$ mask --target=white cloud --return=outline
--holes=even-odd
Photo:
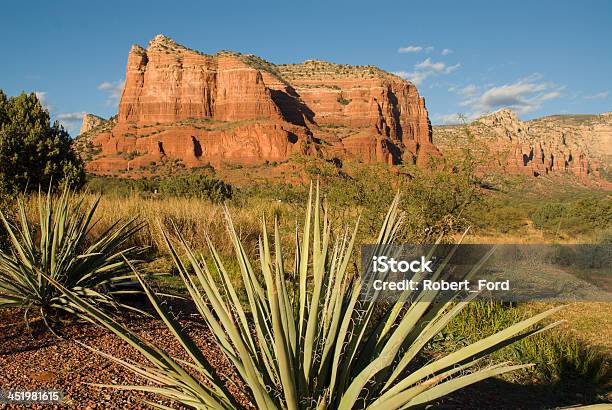
[[[402,47],[398,49],[398,52],[401,53],[417,53],[423,50],[423,47],[419,46],[411,46]]]
[[[453,92],[464,97],[470,97],[474,95],[478,92],[479,88],[479,87],[474,84],[469,84],[469,85],[462,87],[456,87],[456,86],[449,88],[449,90],[447,91]]]
[[[564,87],[555,84],[542,81],[542,76],[538,74],[533,75],[520,79],[512,83],[496,86],[496,85],[485,87],[483,93],[478,93],[478,87],[467,86],[462,89],[454,90],[465,98],[458,105],[468,107],[471,111],[467,116],[471,119],[476,118],[486,113],[497,110],[501,108],[511,108],[519,114],[526,114],[535,110],[541,107],[542,103],[560,97]]]
[[[460,63],[450,66],[443,62],[432,62],[431,58],[427,58],[427,59],[415,65],[415,69],[418,71],[430,72],[440,74],[447,74],[451,73],[461,67]]]
[[[50,112],[53,119],[58,120],[61,124],[69,133],[73,134],[77,132],[83,117],[84,112],[69,112],[54,114],[55,109],[49,102],[49,96],[47,92],[43,91],[34,91],[42,106]]]
[[[433,72],[413,71],[414,72],[399,71],[393,73],[404,79],[412,82],[413,84],[418,85],[422,84],[422,82],[433,74]]]
[[[453,72],[460,68],[461,68],[461,64],[459,63],[449,66],[447,66],[444,72],[446,74],[452,73]]]
[[[432,46],[422,47],[424,46],[409,45],[411,46],[402,47],[398,49],[399,54],[400,53],[418,53],[422,51],[429,53],[433,52],[435,48]],[[452,50],[446,49],[443,50],[443,56],[448,54],[444,54],[446,51],[449,55],[451,51]]]
[[[85,112],[68,112],[66,113],[61,113],[57,115],[57,119],[61,121],[69,121],[73,122],[82,120],[84,115],[85,115]]]
[[[50,107],[48,99],[48,93],[44,91],[34,91],[35,94],[38,99],[43,107],[49,110],[50,110]]]
[[[441,55],[446,56],[451,54],[452,52],[453,54],[453,50],[446,48],[442,50]]]
[[[604,91],[591,95],[584,96],[583,98],[587,100],[598,99],[604,99],[608,97],[609,95],[609,91],[605,90],[607,91]]]
[[[60,113],[56,115],[56,118],[69,133],[73,135],[78,134],[81,123],[83,116],[87,113],[83,112],[66,112],[64,113]]]
[[[429,58],[427,58],[427,59],[415,65],[415,69],[420,70],[426,71],[443,72],[446,66],[445,63],[441,62],[434,62]]]
[[[443,62],[433,62],[430,57],[425,60],[414,65],[414,71],[409,72],[405,71],[400,71],[393,73],[403,78],[410,81],[416,85],[422,84],[425,79],[437,75],[444,75],[452,73],[461,67],[460,63],[455,64],[450,66]]]
[[[540,103],[541,102],[557,98],[561,96],[561,93],[558,91],[553,91],[555,92],[550,92],[545,94],[540,97],[539,98]]]
[[[125,80],[121,79],[113,82],[103,82],[97,86],[98,89],[108,93],[107,102],[108,105],[115,105],[119,102],[125,84]]]

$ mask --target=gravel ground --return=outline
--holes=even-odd
[[[148,407],[140,401],[144,399],[158,402],[159,397],[133,391],[122,391],[92,386],[88,383],[111,384],[146,384],[146,381],[82,346],[79,342],[118,357],[146,363],[139,353],[113,334],[92,324],[82,323],[67,325],[62,329],[63,339],[59,339],[45,329],[41,319],[30,320],[30,331],[23,323],[23,313],[17,310],[0,310],[0,389],[47,389],[62,390],[65,394],[64,405],[54,408],[103,409],[142,409]],[[582,404],[589,393],[576,386],[568,391],[568,385],[547,386],[510,384],[498,379],[491,379],[455,393],[435,407],[443,409],[546,409]],[[237,384],[227,382],[227,386],[239,403],[248,409],[254,408],[245,389],[241,385],[230,364],[216,346],[208,329],[195,321],[182,319],[182,324],[221,376],[226,376]],[[187,359],[186,355],[161,321],[141,318],[131,318],[126,320],[128,327],[176,357]],[[189,318],[190,310],[187,306],[179,306],[174,310],[183,312],[182,317]],[[174,402],[159,402],[175,409],[179,407]],[[595,402],[609,402],[611,397],[606,395]],[[36,405],[28,408],[51,408],[51,406]],[[23,407],[0,405],[0,409]]]
[[[34,319],[30,323],[31,333],[24,327],[22,313],[16,310],[0,311],[0,389],[52,389],[65,391],[64,404],[71,408],[88,409],[135,409],[148,408],[140,401],[144,399],[159,401],[159,397],[147,396],[143,393],[132,391],[120,391],[92,386],[87,383],[118,384],[144,384],[146,381],[79,344],[80,342],[120,358],[138,360],[140,354],[112,333],[92,325],[83,323],[68,325],[61,330],[66,339],[60,339],[45,331],[41,320]],[[131,318],[128,324],[130,328],[173,355],[186,359],[184,352],[163,324],[156,320]],[[189,321],[183,321],[184,326],[220,374],[236,380],[229,363],[215,346],[213,338],[205,327]],[[241,403],[248,407],[249,400],[245,391],[227,384],[230,390]],[[38,405],[29,408],[51,408],[51,406]],[[175,403],[161,402],[172,407],[177,407]],[[0,406],[0,408],[19,408],[15,406]],[[141,363],[146,363],[143,357]]]

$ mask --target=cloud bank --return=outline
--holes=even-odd
[[[519,79],[514,82],[500,85],[494,85],[486,87],[479,87],[472,84],[465,87],[453,90],[464,98],[458,105],[469,108],[469,118],[475,118],[489,112],[497,110],[501,108],[509,108],[515,111],[519,114],[527,114],[540,108],[544,102],[561,97],[564,87],[550,82],[543,81],[542,76],[536,73],[524,78]]]

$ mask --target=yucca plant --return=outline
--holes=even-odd
[[[54,329],[56,322],[64,313],[81,315],[81,311],[50,282],[58,283],[92,304],[104,308],[131,308],[117,299],[122,295],[142,292],[140,285],[127,262],[126,258],[137,264],[143,249],[128,245],[131,238],[142,226],[134,220],[115,223],[99,235],[93,236],[91,231],[95,224],[94,217],[100,198],[88,206],[84,197],[65,189],[57,198],[50,192],[38,195],[38,224],[28,216],[26,204],[21,197],[16,200],[16,223],[9,222],[6,215],[0,210],[0,216],[6,232],[8,245],[0,250],[0,308],[18,307],[24,309],[24,318],[27,325],[29,312],[38,312],[46,326],[55,333]]]
[[[417,360],[424,347],[470,301],[465,299],[437,300],[435,292],[423,292],[411,299],[407,293],[380,313],[378,295],[367,290],[362,276],[349,272],[357,227],[352,232],[347,229],[334,241],[326,209],[320,205],[318,189],[314,199],[311,189],[302,236],[297,233],[292,273],[288,273],[277,220],[274,225],[272,244],[264,220],[259,245],[259,269],[255,269],[238,237],[230,216],[226,209],[227,226],[239,264],[247,300],[244,306],[214,245],[208,241],[212,264],[208,264],[201,255],[196,255],[177,232],[186,263],[179,256],[179,252],[166,235],[166,242],[180,274],[201,316],[210,329],[220,350],[233,365],[254,405],[261,409],[400,409],[420,406],[480,380],[530,366],[505,363],[489,365],[480,362],[490,353],[554,325],[537,325],[557,309],[544,312],[443,357],[432,359],[425,364]],[[103,352],[99,353],[150,381],[153,385],[106,387],[151,392],[190,408],[233,408],[240,407],[226,387],[231,381],[220,377],[203,353],[139,275],[151,303],[191,360],[185,361],[173,358],[73,292],[61,287],[67,298],[96,320],[138,349],[151,364],[146,365],[113,357]],[[379,252],[392,241],[400,222],[397,197],[388,212],[378,238]],[[433,277],[443,274],[438,269]],[[165,408],[151,402],[154,407]]]

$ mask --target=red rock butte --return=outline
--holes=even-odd
[[[535,176],[573,176],[583,179],[592,177],[601,180],[601,184],[610,185],[602,177],[602,171],[609,169],[612,157],[612,116],[607,113],[596,115],[583,114],[575,115],[555,115],[523,121],[508,108],[484,116],[465,126],[435,126],[433,131],[435,142],[445,156],[451,156],[453,150],[465,148],[467,144],[472,144],[470,148],[478,150],[486,147],[487,162],[482,166],[488,172],[500,172],[506,174],[523,174]],[[473,138],[470,142],[465,138],[467,130]]]
[[[207,55],[187,48],[162,35],[158,35],[144,48],[134,44],[129,52],[124,87],[116,120],[110,126],[93,128],[88,136],[88,145],[95,149],[87,165],[91,172],[103,174],[135,169],[168,160],[180,161],[187,167],[227,163],[254,164],[285,161],[295,153],[333,158],[393,164],[404,162],[426,164],[429,157],[441,155],[432,142],[432,130],[424,100],[412,83],[372,66],[353,66],[310,60],[297,64],[274,65],[256,56],[223,51],[213,55]]]

